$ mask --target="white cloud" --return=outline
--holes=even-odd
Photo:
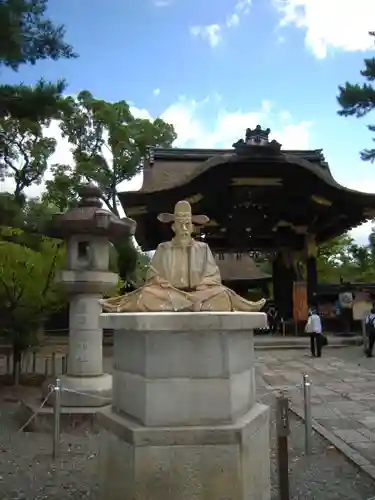
[[[223,38],[223,28],[233,28],[239,25],[242,16],[248,15],[252,4],[252,0],[237,0],[234,7],[233,11],[228,14],[225,23],[221,22],[207,25],[195,25],[190,28],[190,33],[195,37],[199,37],[209,42],[211,47],[216,47]]]
[[[190,33],[195,37],[199,37],[204,40],[208,41],[209,45],[214,48],[218,45],[221,40],[222,36],[221,31],[221,26],[218,24],[210,24],[212,25],[200,26],[192,26],[190,29]]]
[[[161,8],[163,7],[167,7],[171,5],[171,0],[155,0],[154,3],[155,7]]]
[[[153,91],[153,95],[156,96],[158,96],[159,95],[161,91],[160,92],[160,88],[155,88]]]
[[[139,108],[133,105],[131,105],[130,108],[130,110],[133,116],[137,118],[146,119],[152,119],[151,115],[150,115],[149,111],[143,108]]]
[[[226,21],[226,25],[228,28],[232,28],[238,26],[242,17],[247,15],[250,13],[250,9],[252,4],[252,0],[237,0],[236,5],[235,3],[234,11],[229,14]]]
[[[289,111],[285,110],[283,110],[280,114],[280,118],[281,120],[286,121],[290,120],[292,117]]]
[[[281,15],[280,26],[294,25],[298,28],[305,30],[305,43],[308,49],[318,58],[325,58],[329,49],[337,49],[347,51],[364,51],[374,48],[374,39],[367,34],[375,27],[375,7],[374,0],[273,0],[274,5]]]
[[[246,15],[249,14],[252,3],[252,0],[237,0],[237,2],[235,6],[235,11],[239,13],[240,14]]]
[[[240,19],[239,15],[235,12],[230,15],[229,15],[227,19],[226,24],[228,28],[234,27],[238,25],[240,21]]]
[[[178,147],[230,148],[233,143],[244,136],[246,128],[253,128],[259,123],[272,128],[271,137],[277,140],[287,149],[305,149],[309,147],[309,133],[312,122],[304,121],[285,125],[280,121],[278,112],[273,113],[273,104],[267,100],[263,100],[258,109],[253,111],[237,110],[230,110],[220,107],[217,112],[213,126],[209,127],[200,119],[199,114],[203,107],[207,103],[207,99],[199,102],[192,100],[181,99],[173,104],[162,114],[162,118],[168,122],[173,123],[178,137],[175,144]]]
[[[369,244],[369,236],[375,224],[371,221],[369,221],[357,227],[350,231],[350,234],[358,244],[365,245]]]

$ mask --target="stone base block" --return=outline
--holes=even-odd
[[[40,409],[41,399],[37,399],[29,401],[21,401],[20,407],[16,417],[20,427],[30,420],[31,416],[36,415],[31,421],[30,424],[25,427],[24,431],[29,432],[51,432],[54,424],[54,417],[53,408],[46,406]],[[60,413],[60,425],[62,431],[69,431],[73,429],[81,428],[88,429],[96,432],[99,428],[97,417],[98,408],[92,407],[62,407]]]
[[[100,428],[100,448],[101,500],[121,500],[125,499],[152,500],[270,500],[270,453],[269,430],[269,407],[256,403],[246,415],[233,424],[211,426],[167,427],[145,427],[110,409],[98,411],[98,417]]]
[[[109,405],[112,401],[112,375],[107,374],[103,374],[99,376],[87,377],[75,377],[67,375],[60,376],[62,390],[61,397],[61,407],[100,407]],[[52,406],[54,401],[53,394],[52,394],[48,401],[48,405]],[[44,386],[43,393],[46,394],[48,388]]]
[[[114,328],[113,399],[113,404],[118,411],[131,417],[147,427],[160,426],[202,426],[234,423],[251,409],[255,401],[255,376],[253,338],[253,330],[266,325],[266,315],[262,313],[203,313],[126,313],[101,315],[102,328]]]

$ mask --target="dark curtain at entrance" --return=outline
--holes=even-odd
[[[296,274],[292,264],[287,265],[282,255],[278,253],[273,263],[273,287],[275,303],[279,311],[280,317],[286,320],[293,317],[293,283],[296,279]]]

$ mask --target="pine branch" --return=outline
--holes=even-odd
[[[375,108],[375,90],[371,85],[365,84],[361,85],[357,84],[351,84],[347,82],[344,86],[339,86],[340,93],[337,99],[339,104],[344,108],[337,113],[342,116],[351,116],[362,117],[364,116]]]

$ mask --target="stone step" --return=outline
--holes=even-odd
[[[257,335],[255,338],[255,350],[283,350],[308,349],[310,342],[309,337],[283,337],[264,335]],[[328,343],[327,348],[339,348],[353,346],[357,346],[362,344],[362,340],[355,336],[341,336],[327,335]]]

